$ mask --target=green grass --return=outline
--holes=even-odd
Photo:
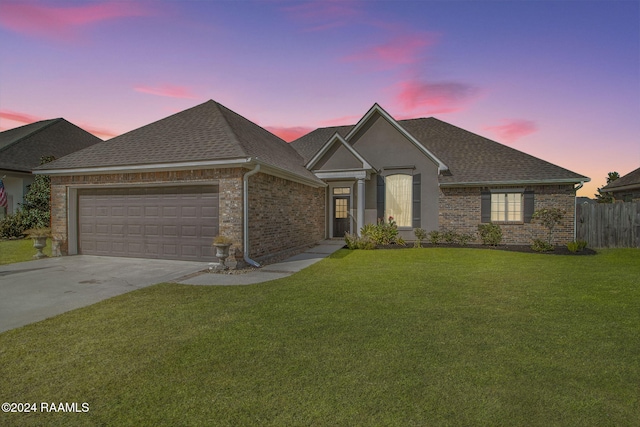
[[[32,239],[22,239],[18,240],[0,240],[0,265],[33,260],[33,256],[37,253],[37,249],[33,248],[33,243]],[[43,251],[47,256],[51,256],[51,239],[47,239],[47,246]]]
[[[640,250],[606,250],[595,256],[568,257],[471,249],[438,248],[341,252],[289,278],[245,287],[204,287],[162,284],[136,291],[32,325],[0,334],[0,400],[13,402],[88,402],[89,413],[0,414],[0,425],[335,425],[610,426],[640,425]]]

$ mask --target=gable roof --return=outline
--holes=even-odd
[[[454,186],[539,183],[576,183],[591,180],[588,178],[512,148],[434,118],[420,118],[396,121],[400,126],[430,152],[449,168],[445,173],[440,174],[439,181],[442,186]],[[335,127],[318,129],[292,142],[291,145],[308,161],[327,141],[327,136],[336,132],[344,137],[354,131],[354,126]]]
[[[284,141],[266,130],[213,100],[204,103],[175,114],[55,161],[39,168],[43,172],[69,174],[105,170],[126,169],[131,170],[148,168],[153,166],[170,168],[180,164],[207,165],[213,162],[236,161],[243,163],[253,162],[268,166],[284,173],[291,173],[314,183],[324,185],[321,181],[305,168],[302,157]]]
[[[640,188],[640,168],[639,168],[627,174],[608,184],[600,190],[604,191],[622,191],[636,188]]]
[[[102,141],[101,139],[87,132],[62,118],[41,121],[0,132],[0,169],[10,170],[22,172],[30,172],[40,165],[40,157],[45,156],[52,156],[59,158]]]
[[[306,165],[308,169],[312,170],[317,163],[329,150],[332,146],[338,143],[345,147],[357,161],[361,163],[363,169],[372,169],[372,167],[366,159],[350,144],[338,133],[336,132],[327,142],[314,156]]]

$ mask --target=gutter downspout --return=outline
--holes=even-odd
[[[243,236],[244,261],[250,265],[254,267],[261,267],[260,264],[253,260],[249,256],[249,224],[248,189],[248,178],[252,175],[256,174],[260,169],[260,164],[256,164],[254,169],[244,174],[243,181],[243,228],[244,226]]]
[[[574,200],[574,225],[573,236],[573,240],[576,241],[577,237],[577,209],[576,205],[577,199],[577,191],[581,189],[584,185],[584,181],[581,181],[579,185],[577,187],[573,187],[576,194],[576,198]]]

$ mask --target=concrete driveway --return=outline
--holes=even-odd
[[[163,282],[170,282],[209,268],[207,263],[197,262],[123,258],[80,255],[45,259],[0,266],[0,332],[38,321],[118,295],[137,289]]]

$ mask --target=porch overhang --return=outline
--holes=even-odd
[[[356,170],[350,170],[318,171],[313,171],[316,177],[322,180],[347,179],[362,179],[369,180],[371,176],[371,173],[375,171],[372,169],[358,169]]]

